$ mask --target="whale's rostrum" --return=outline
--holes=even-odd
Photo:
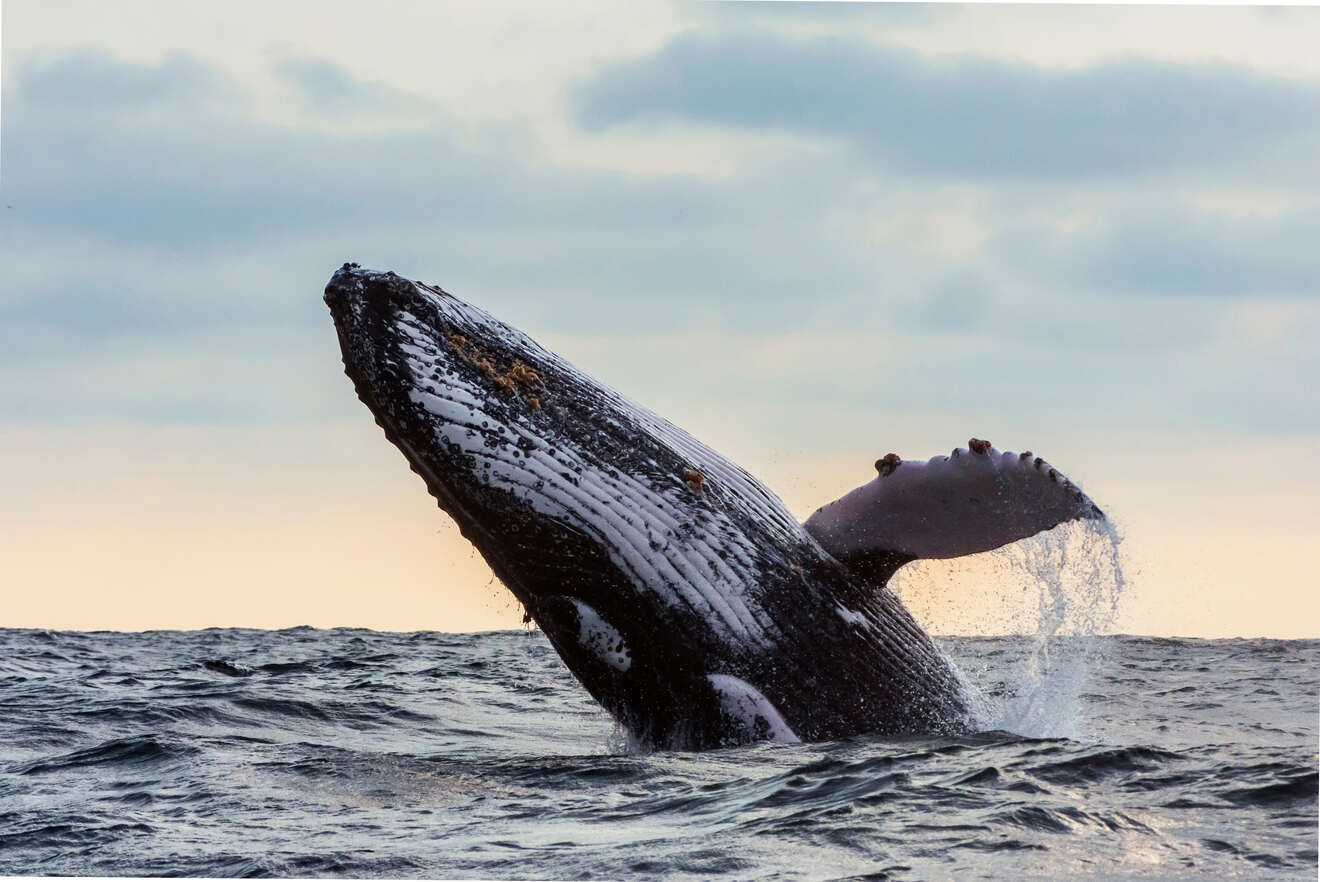
[[[819,740],[860,733],[950,732],[967,726],[967,702],[955,670],[885,584],[896,567],[917,557],[951,556],[994,547],[1073,518],[1100,516],[1090,500],[1041,460],[997,452],[984,441],[927,463],[878,462],[879,477],[799,524],[775,495],[743,470],[680,429],[594,380],[516,329],[434,286],[345,264],[325,288],[349,378],[389,439],[541,629],[577,679],[642,744],[663,747],[708,747],[760,739]]]

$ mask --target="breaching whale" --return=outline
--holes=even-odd
[[[919,558],[950,557],[988,550],[1073,519],[1103,517],[1098,507],[1053,467],[1028,453],[1001,453],[982,440],[924,462],[903,461],[891,454],[876,462],[876,478],[819,510],[801,525],[776,496],[749,474],[681,429],[619,395],[508,325],[434,286],[345,263],[332,277],[323,294],[335,323],[347,375],[387,436],[547,637],[577,679],[639,744],[668,748],[702,748],[761,740],[821,740],[863,733],[958,732],[968,725],[968,701],[956,671],[885,583],[900,565]]]

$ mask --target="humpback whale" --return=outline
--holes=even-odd
[[[969,700],[958,673],[885,583],[900,565],[919,558],[953,557],[994,548],[1072,519],[1103,517],[1093,502],[1055,468],[1029,453],[1000,452],[983,439],[927,461],[906,461],[891,453],[876,462],[876,477],[799,523],[778,498],[751,475],[670,422],[624,398],[506,323],[434,286],[345,263],[324,288],[349,378],[380,427],[588,691],[641,745],[695,750],[765,739],[817,741],[859,734],[952,733],[969,727]]]

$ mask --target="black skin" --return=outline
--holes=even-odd
[[[707,674],[737,676],[763,692],[802,740],[821,740],[861,733],[955,732],[965,727],[967,705],[948,663],[884,584],[904,559],[892,556],[841,563],[828,555],[803,531],[787,540],[745,510],[733,490],[705,476],[697,482],[685,457],[634,419],[613,394],[530,345],[509,344],[470,321],[441,313],[431,297],[448,297],[434,288],[427,294],[396,275],[367,272],[350,263],[337,272],[325,290],[344,354],[346,372],[390,441],[401,449],[438,501],[544,632],[577,679],[640,743],[671,748],[709,748],[767,736],[764,719],[752,730],[725,715]],[[660,491],[687,482],[676,540],[692,532],[712,533],[716,505],[758,549],[750,578],[759,604],[780,631],[771,649],[734,648],[689,608],[658,604],[637,588],[586,529],[540,515],[516,495],[476,479],[479,465],[459,448],[435,443],[427,427],[432,416],[408,397],[418,381],[403,369],[395,318],[401,309],[430,322],[437,367],[427,383],[442,392],[447,380],[490,391],[481,408],[502,426],[473,426],[488,447],[518,457],[504,426],[517,425],[602,472],[624,472]],[[590,606],[622,633],[632,660],[627,672],[618,672],[578,645],[579,617],[570,596]],[[518,362],[535,371],[536,381],[514,390],[494,383],[489,366],[504,370]],[[866,615],[872,627],[852,625],[836,612],[839,605]],[[478,367],[469,347],[479,349],[488,367]],[[456,356],[456,334],[469,341]]]

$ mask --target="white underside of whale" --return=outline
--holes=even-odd
[[[730,675],[712,674],[707,678],[717,694],[723,711],[743,726],[749,735],[757,732],[758,728],[764,727],[770,740],[781,742],[797,742],[801,740],[770,701],[758,690],[741,679]]]
[[[601,661],[616,671],[625,672],[631,667],[632,659],[627,644],[618,630],[602,618],[594,608],[576,598],[569,598],[578,613],[580,623],[578,637],[580,646],[593,654]]]

